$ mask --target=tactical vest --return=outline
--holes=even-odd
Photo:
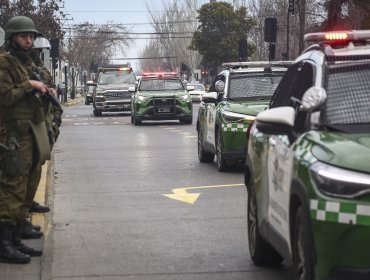
[[[0,107],[1,111],[1,118],[8,134],[14,136],[31,131],[37,145],[39,163],[43,164],[46,160],[50,159],[50,148],[47,131],[45,123],[45,114],[42,100],[34,94],[29,93],[24,95],[19,101],[11,106],[4,106]],[[0,53],[0,60],[6,59],[11,67],[8,72],[12,79],[13,84],[20,84],[30,79],[30,75],[31,69],[19,62],[17,58],[8,53]]]
[[[33,94],[25,94],[14,106],[6,107],[1,107],[2,114],[2,118],[5,123],[13,122],[19,120],[28,120],[33,122],[36,124],[40,122],[45,121],[45,115],[43,110],[42,101]],[[9,64],[13,66],[9,73],[11,76],[14,84],[20,84],[30,79],[29,71],[26,66],[22,65],[17,58],[8,53],[0,53],[0,58],[4,57],[4,58],[8,60]]]

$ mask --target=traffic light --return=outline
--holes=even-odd
[[[240,39],[238,45],[238,50],[239,60],[241,61],[245,61],[247,58],[247,40],[245,39]]]
[[[50,57],[55,58],[59,58],[59,46],[60,40],[58,39],[51,39],[50,42],[51,48],[50,53]]]
[[[264,27],[264,41],[267,42],[276,42],[277,30],[277,18],[265,18]]]
[[[294,14],[294,8],[295,2],[294,4],[295,0],[289,0],[288,5],[288,12]]]

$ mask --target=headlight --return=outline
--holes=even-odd
[[[254,121],[256,117],[255,116],[247,115],[236,113],[231,112],[227,111],[223,111],[225,112],[222,112],[222,116],[225,122],[237,122],[246,121],[250,122]]]
[[[97,91],[96,93],[96,97],[104,97],[104,92],[102,91]]]
[[[145,101],[149,99],[150,97],[147,96],[137,95],[137,99],[140,101]]]
[[[321,162],[315,162],[311,167],[311,176],[317,187],[321,192],[327,195],[336,197],[349,198],[353,198],[361,196],[370,193],[370,174],[367,174],[348,170],[329,165]]]
[[[186,95],[182,95],[180,98],[185,101],[188,100],[192,99],[191,98],[189,94],[184,94]]]

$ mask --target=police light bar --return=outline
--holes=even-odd
[[[177,76],[176,72],[145,72],[144,71],[143,76],[159,76],[157,77],[162,76]]]
[[[119,68],[115,68],[109,67],[111,68],[99,68],[99,72],[104,72],[102,73],[111,72],[118,72],[118,71],[131,73],[133,71],[131,67],[127,68],[128,67],[122,68],[124,67]]]
[[[350,31],[339,31],[312,33],[307,34],[303,37],[305,42],[326,43],[338,43],[342,42],[359,41],[369,41],[370,39],[370,30],[354,30]]]

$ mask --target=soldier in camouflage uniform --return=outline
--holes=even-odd
[[[49,138],[50,148],[52,148],[59,134],[59,128],[61,124],[61,118],[63,110],[57,99],[50,96],[48,96],[49,99],[42,98],[45,116],[45,122]],[[50,44],[46,38],[41,37],[37,37],[34,43],[34,47],[30,54],[34,64],[32,67],[34,75],[38,75],[38,79],[42,80],[49,88],[49,93],[56,95],[50,72],[44,65],[40,57],[40,53],[43,48],[50,48]],[[28,181],[26,198],[25,199],[25,207],[31,212],[48,212],[49,208],[41,205],[34,201],[35,196],[41,177],[41,165],[39,164],[35,169],[34,176],[30,177]],[[39,227],[32,224],[26,220],[21,229],[22,238],[37,238],[42,236],[42,234]],[[50,103],[50,98],[53,98],[53,102]]]
[[[0,56],[0,174],[0,261],[14,263],[26,263],[30,261],[30,256],[40,256],[42,251],[27,247],[20,240],[20,227],[26,218],[28,210],[25,204],[28,182],[38,171],[37,168],[50,158],[50,146],[45,121],[46,119],[42,99],[49,91],[48,87],[41,81],[34,79],[32,70],[33,62],[29,54],[35,38],[38,33],[33,22],[30,18],[22,16],[10,18],[5,28],[5,43]]]

